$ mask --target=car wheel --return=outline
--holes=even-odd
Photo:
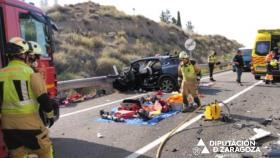
[[[258,76],[256,75],[254,76],[256,80],[260,80],[261,76]]]
[[[159,84],[160,88],[163,92],[168,93],[172,92],[175,88],[175,83],[173,79],[169,77],[165,77],[161,79]]]

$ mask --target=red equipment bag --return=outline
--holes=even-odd
[[[118,118],[122,118],[126,119],[133,118],[136,113],[135,111],[123,110],[118,110],[120,111],[116,111],[114,114],[114,116]]]
[[[140,101],[139,100],[127,99],[125,100],[123,100],[123,101],[118,108],[118,110],[123,110],[134,111],[134,112],[138,111],[141,107]]]

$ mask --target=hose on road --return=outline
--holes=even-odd
[[[194,114],[205,107],[207,105],[203,105],[196,109],[188,115],[189,116],[185,118],[182,122],[169,132],[169,133],[166,137],[161,143],[157,151],[156,158],[161,158],[161,154],[164,147],[167,142],[171,137],[175,135],[177,130],[184,124],[192,118]],[[227,115],[224,115],[224,117],[228,119],[229,122],[231,119],[230,109],[227,104],[226,104],[222,102],[220,103],[221,107],[223,105],[226,107],[227,111]]]
[[[200,107],[196,109],[187,116],[189,117],[187,117],[178,125],[172,130],[171,130],[167,136],[161,143],[157,151],[156,158],[161,158],[161,155],[163,148],[169,139],[176,133],[177,129],[178,129],[185,123],[191,119],[195,113],[204,107],[205,106],[200,106]]]

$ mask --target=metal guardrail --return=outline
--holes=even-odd
[[[91,87],[102,87],[102,85],[109,84],[111,84],[113,81],[117,76],[116,75],[114,76],[102,76],[89,78],[77,79],[73,80],[59,81],[58,84],[58,90],[60,91],[72,89],[78,88]],[[221,63],[221,64],[217,66],[219,67],[227,66],[232,63],[230,62],[224,62],[226,63]],[[207,64],[199,64],[199,65],[201,68],[206,67],[209,65]]]
[[[58,90],[61,91],[65,90],[78,88],[91,87],[99,87],[105,84],[110,83],[112,82],[115,77],[116,76],[101,76],[97,77],[87,78],[71,80],[61,81],[58,82]]]

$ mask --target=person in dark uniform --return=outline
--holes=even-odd
[[[242,54],[243,53],[239,50],[237,50],[236,54],[233,59],[233,62],[236,68],[237,77],[236,82],[242,86],[241,80],[242,70],[244,64]]]

